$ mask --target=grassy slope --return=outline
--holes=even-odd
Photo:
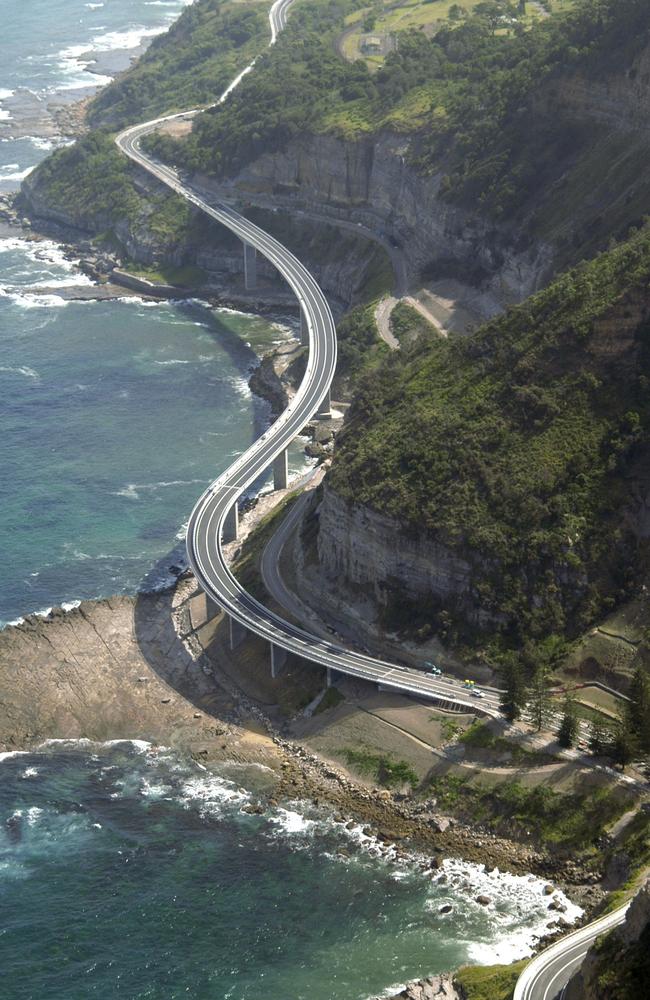
[[[561,277],[550,288],[489,324],[468,340],[427,340],[390,358],[362,384],[344,433],[340,435],[330,482],[343,495],[400,519],[405,529],[429,534],[475,563],[475,597],[484,608],[504,614],[519,637],[557,632],[574,633],[636,586],[644,552],[622,525],[622,513],[630,493],[626,479],[647,462],[650,427],[648,327],[640,327],[632,344],[621,340],[610,357],[593,323],[619,308],[624,322],[625,296],[649,297],[650,232],[643,230],[626,243]]]
[[[518,977],[527,963],[527,959],[508,965],[501,965],[485,967],[475,966],[467,966],[458,970],[454,976],[454,984],[460,989],[465,1000],[511,1000],[516,982]]]

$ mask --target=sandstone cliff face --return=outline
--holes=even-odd
[[[507,227],[496,227],[476,213],[469,213],[440,198],[441,172],[430,176],[419,175],[407,161],[411,139],[388,132],[377,136],[348,141],[329,135],[305,135],[293,140],[283,152],[263,155],[242,169],[232,184],[241,194],[272,195],[277,202],[355,220],[390,235],[404,249],[410,278],[415,279],[424,267],[435,268],[435,262],[452,262],[472,275],[479,270],[486,276],[482,286],[490,292],[499,306],[525,298],[548,280],[553,249],[546,245],[532,245],[526,248],[517,248],[517,233]]]
[[[555,102],[567,113],[580,120],[588,119],[608,125],[618,131],[650,131],[650,47],[646,47],[637,57],[627,71],[612,73],[601,80],[588,79],[580,75],[562,78],[549,88],[548,103]]]
[[[318,551],[320,580],[324,576],[327,583],[341,595],[347,591],[353,601],[363,598],[366,610],[376,622],[381,612],[397,594],[413,601],[433,597],[463,607],[468,619],[479,625],[495,619],[495,614],[488,615],[477,599],[474,582],[476,570],[481,562],[480,553],[469,553],[466,557],[423,534],[406,533],[398,522],[387,516],[362,506],[350,503],[326,485],[319,510]]]

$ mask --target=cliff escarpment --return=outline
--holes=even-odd
[[[227,186],[245,200],[258,201],[271,200],[292,211],[310,211],[358,222],[386,235],[404,256],[409,281],[418,282],[424,277],[457,277],[481,289],[485,296],[485,312],[493,315],[509,302],[522,300],[549,281],[553,256],[552,247],[542,241],[521,240],[512,226],[497,225],[476,207],[464,208],[441,196],[444,171],[423,176],[406,157],[413,145],[404,135],[386,131],[352,140],[329,134],[303,135],[290,142],[282,152],[267,153],[246,165]]]
[[[379,622],[394,622],[464,641],[502,634],[504,641],[522,642],[554,633],[573,637],[599,616],[639,590],[647,574],[650,481],[650,234],[646,229],[623,245],[568,273],[523,305],[512,309],[467,340],[422,342],[389,358],[361,382],[337,446],[318,515],[317,551],[324,580],[365,594]]]

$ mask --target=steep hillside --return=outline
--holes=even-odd
[[[566,990],[566,1000],[632,1000],[646,996],[650,985],[650,879],[646,881],[633,900],[624,923],[613,931],[596,942],[587,955],[579,971],[570,982]]]
[[[338,444],[320,512],[319,553],[325,576],[372,594],[387,626],[410,621],[473,643],[498,634],[507,645],[556,633],[571,637],[640,588],[648,569],[650,456],[650,231],[645,229],[620,246],[562,276],[547,289],[465,340],[425,340],[390,357],[361,384]]]

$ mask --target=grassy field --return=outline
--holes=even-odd
[[[337,44],[342,55],[351,62],[362,58],[371,71],[382,66],[386,55],[363,52],[361,46],[363,37],[369,35],[376,36],[383,40],[391,38],[397,33],[409,30],[419,30],[430,36],[444,26],[462,24],[467,15],[472,13],[482,0],[425,0],[385,0],[350,14],[346,19],[346,30],[340,37]],[[550,0],[548,6],[550,10],[546,13],[542,4],[527,1],[525,13],[519,15],[519,22],[527,29],[544,17],[569,10],[573,5],[574,0]],[[507,34],[515,30],[513,25],[499,28],[496,33]],[[457,19],[453,19],[453,10],[462,7],[463,15]]]

